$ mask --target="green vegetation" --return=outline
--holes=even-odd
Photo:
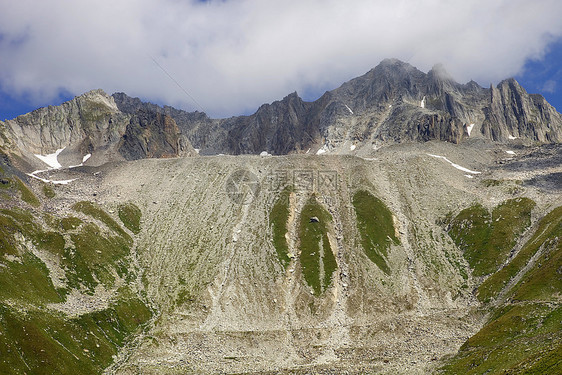
[[[289,216],[289,200],[290,190],[285,188],[271,210],[269,217],[269,222],[271,223],[273,232],[273,243],[277,253],[278,259],[285,269],[290,262],[288,245],[286,237],[287,229],[287,224]]]
[[[315,295],[319,295],[325,291],[331,283],[332,277],[332,273],[337,269],[337,264],[331,248],[327,233],[329,224],[332,220],[332,216],[319,204],[314,196],[310,198],[301,211],[299,227],[300,251],[301,249],[300,260],[304,277],[308,285],[312,288]],[[318,218],[318,222],[314,222],[310,219],[314,217]]]
[[[83,222],[83,221],[78,218],[74,217],[68,217],[60,220],[60,227],[65,231],[73,230],[80,226]]]
[[[481,276],[493,273],[505,262],[518,237],[530,224],[530,216],[535,202],[527,198],[516,198],[505,201],[495,208],[491,214],[482,205],[475,205],[462,211],[449,222],[449,234],[453,240],[463,251],[465,257],[473,270],[474,276]]]
[[[4,209],[0,211],[0,255],[8,254],[9,255],[19,255],[22,244],[18,236],[21,235],[36,241],[37,236],[40,232],[39,227],[34,223],[32,214],[19,209],[8,210]]]
[[[85,201],[81,201],[73,205],[73,209],[78,212],[81,212],[103,222],[107,227],[124,238],[130,243],[132,243],[132,238],[123,230],[119,224],[97,205],[91,202]]]
[[[64,301],[64,295],[55,289],[49,277],[49,273],[44,263],[32,254],[27,252],[22,255],[20,260],[4,262],[5,267],[0,267],[0,301],[11,299],[23,300],[34,305],[40,305],[51,302],[55,303]]]
[[[70,236],[74,244],[75,248],[65,249],[63,263],[67,268],[67,275],[70,285],[77,288],[81,285],[85,286],[92,291],[96,287],[98,283],[96,279],[106,286],[110,287],[113,286],[114,280],[113,271],[115,270],[121,277],[126,273],[128,264],[126,258],[130,251],[127,240],[122,237],[116,236],[102,236],[99,227],[92,223],[88,223],[83,225],[78,232],[71,234]]]
[[[50,199],[54,198],[55,196],[56,195],[52,186],[47,184],[44,184],[43,187],[43,193],[45,196],[46,197]]]
[[[132,203],[125,204],[119,205],[118,210],[118,214],[120,219],[126,227],[134,233],[137,234],[141,231],[140,224],[140,220],[142,215],[141,211],[137,206]]]
[[[559,286],[561,277],[558,268],[556,268],[556,262],[560,263],[560,257],[562,253],[560,250],[561,243],[558,239],[562,238],[562,207],[558,207],[543,218],[539,223],[538,228],[532,237],[522,248],[514,259],[507,265],[487,279],[478,289],[478,297],[483,301],[487,301],[498,294],[517,273],[525,267],[529,261],[542,245],[545,248],[543,256],[536,262],[542,266],[534,269],[532,273],[528,275],[523,279],[524,283],[519,290],[520,292],[516,294],[518,299],[527,299],[526,294],[530,296],[541,294],[545,298],[552,294],[552,288]],[[538,277],[529,279],[533,275]],[[548,262],[549,267],[545,266]],[[557,253],[554,249],[558,249]]]
[[[448,360],[446,364],[442,369],[442,373],[453,374],[553,374],[562,373],[562,309],[561,305],[555,308],[540,304],[529,304],[527,305],[509,305],[497,312],[487,325],[463,344],[456,356]]]
[[[128,257],[130,253],[131,239],[120,226],[99,208],[87,202],[82,202],[74,208],[101,221],[112,230],[112,235],[105,235],[92,218],[84,221],[75,217],[59,218],[46,214],[42,215],[51,230],[61,229],[68,233],[67,239],[59,233],[45,229],[37,219],[36,213],[17,208],[0,210],[0,374],[88,374],[101,373],[112,361],[119,348],[153,316],[151,310],[126,286],[121,287],[109,307],[71,318],[45,306],[50,303],[64,303],[67,294],[73,288],[92,293],[98,282],[113,287],[116,273],[128,281],[134,276],[129,272]],[[61,282],[65,283],[65,288],[55,288],[47,265],[31,251],[31,246],[56,258],[61,267]]]
[[[69,319],[60,314],[31,311],[26,314],[17,313],[5,304],[0,304],[0,373],[5,374],[94,374],[99,373],[112,362],[112,357],[131,335],[138,331],[139,327],[150,319],[151,312],[139,299],[122,295],[110,308],[82,315],[77,318]]]
[[[392,214],[383,202],[367,191],[362,190],[355,193],[353,197],[353,203],[357,217],[357,223],[361,238],[361,243],[367,256],[372,261],[383,271],[389,275],[390,269],[386,261],[389,249],[392,243],[399,244],[399,240],[396,236],[395,231]]]
[[[508,293],[506,303],[493,312],[487,324],[475,335],[465,342],[455,357],[450,358],[442,369],[444,373],[456,374],[460,373],[475,374],[487,373],[492,374],[547,374],[562,373],[562,307],[559,302],[562,291],[562,207],[558,207],[543,218],[533,236],[523,247],[515,258],[506,266],[486,280],[479,289],[479,299],[486,301],[496,295],[506,286],[508,281],[524,268],[532,257],[540,249],[541,253],[535,264]]]
[[[40,205],[40,201],[38,199],[34,194],[19,178],[15,177],[14,176],[14,180],[17,188],[20,192],[22,200],[27,203],[34,207],[38,207]]]

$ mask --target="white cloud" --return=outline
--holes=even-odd
[[[553,94],[554,93],[556,92],[557,81],[551,79],[549,80],[548,80],[543,84],[542,91]]]
[[[387,57],[397,57],[425,71],[436,63],[442,63],[457,80],[464,82],[472,78],[484,86],[520,72],[527,59],[541,59],[549,43],[562,36],[562,2],[555,0],[524,1],[520,0],[478,0],[459,2],[444,0],[395,1],[369,0],[287,0],[282,2],[261,0],[192,1],[170,0],[70,1],[0,0],[0,87],[4,90],[30,96],[39,103],[49,102],[62,89],[76,95],[97,87],[110,92],[121,91],[150,100],[168,103],[186,109],[198,108],[152,61],[152,57],[213,116],[226,116],[254,110],[262,103],[278,99],[295,90],[301,93],[335,88],[344,81],[364,73]]]

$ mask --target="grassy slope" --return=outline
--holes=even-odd
[[[128,204],[123,204],[118,207],[118,213],[119,217],[125,226],[134,233],[137,234],[139,233],[141,229],[140,226],[141,212],[139,208],[135,205],[131,203],[126,203]]]
[[[386,259],[391,243],[398,244],[400,240],[396,237],[392,214],[383,202],[366,191],[362,190],[355,193],[353,197],[353,203],[357,217],[357,223],[361,239],[361,243],[365,252],[369,259],[375,263],[385,273],[389,274],[390,270],[388,265]]]
[[[300,259],[304,277],[307,283],[313,290],[315,295],[319,295],[325,291],[331,283],[332,273],[336,270],[337,266],[330,244],[327,234],[332,217],[317,201],[315,197],[311,197],[302,209],[299,220]],[[311,217],[317,217],[320,222],[311,222]]]
[[[468,374],[555,374],[562,373],[562,307],[561,303],[562,287],[562,206],[543,217],[536,232],[509,265],[487,279],[481,287],[480,293],[486,293],[486,297],[492,296],[498,293],[510,278],[523,268],[534,253],[541,247],[542,251],[535,264],[507,294],[508,302],[494,310],[487,324],[464,344],[456,355],[443,367],[442,372],[453,374],[463,373]]]
[[[87,215],[85,221],[75,217],[58,218],[49,215],[48,226],[37,219],[42,216],[40,202],[31,190],[20,180],[13,176],[7,176],[0,171],[3,182],[3,203],[11,208],[0,209],[0,374],[97,374],[110,364],[118,349],[153,315],[145,303],[125,285],[120,288],[109,308],[70,318],[59,312],[48,308],[46,304],[64,302],[69,291],[74,288],[93,293],[93,288],[100,282],[108,287],[114,286],[115,272],[126,279],[133,275],[128,272],[127,262],[133,239],[102,209],[89,202],[81,202],[75,205],[76,210]],[[49,270],[41,260],[31,252],[32,248],[55,257],[63,270],[65,287],[56,289],[49,275]],[[92,218],[98,220],[111,231],[103,230]]]
[[[280,195],[278,199],[275,203],[269,215],[269,221],[272,225],[273,237],[273,244],[276,250],[280,263],[286,268],[290,260],[289,255],[288,244],[285,236],[287,232],[287,224],[289,216],[289,197],[290,191],[286,188]]]
[[[518,237],[530,224],[531,211],[536,204],[528,198],[517,198],[505,201],[494,209],[491,214],[482,205],[475,205],[460,212],[449,224],[449,235],[462,250],[473,271],[474,276],[480,276],[492,274],[505,262]]]

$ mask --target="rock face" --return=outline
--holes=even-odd
[[[232,154],[258,154],[263,151],[278,154],[305,152],[310,148],[333,150],[349,142],[367,145],[440,140],[459,143],[469,137],[482,137],[503,143],[520,137],[524,142],[547,143],[562,142],[562,117],[542,96],[529,94],[513,79],[501,82],[497,87],[483,88],[473,81],[466,84],[456,83],[439,64],[426,74],[408,64],[395,59],[387,59],[361,77],[356,78],[325,94],[315,102],[305,102],[294,92],[282,100],[262,105],[253,115],[214,120],[199,112],[189,113],[169,107],[161,108],[121,94],[113,94],[120,111],[132,113],[140,108],[155,110],[173,117],[182,131],[203,154],[223,153]]]
[[[277,155],[312,151],[346,153],[358,147],[368,149],[390,144],[439,140],[458,144],[469,138],[480,137],[500,142],[516,142],[529,144],[562,142],[562,116],[540,95],[529,94],[513,79],[503,81],[496,87],[484,88],[472,81],[466,84],[456,83],[439,64],[426,74],[397,59],[387,59],[361,77],[353,79],[334,90],[327,92],[314,102],[305,102],[295,92],[278,101],[262,105],[253,115],[212,120],[203,112],[187,112],[168,106],[162,107],[119,93],[109,96],[99,89],[89,92],[59,106],[43,108],[0,124],[0,147],[14,151],[27,160],[34,160],[33,154],[49,154],[64,148],[59,158],[63,166],[78,165],[90,153],[89,165],[100,165],[108,161],[197,155],[194,146],[202,154],[259,154],[264,151]]]
[[[187,156],[196,154],[188,140],[181,132],[172,117],[154,111],[146,110],[135,113],[124,113],[119,110],[113,98],[100,90],[93,90],[60,105],[41,108],[25,115],[6,121],[0,129],[3,135],[2,147],[29,160],[33,160],[33,154],[51,154],[60,149],[64,149],[57,160],[64,166],[77,165],[83,161],[85,155],[90,154],[89,165],[99,165],[112,160],[130,160],[153,157]]]
[[[529,95],[513,78],[501,82],[496,88],[490,87],[489,105],[483,110],[486,116],[482,130],[483,134],[494,140],[504,141],[515,138],[529,139],[543,143],[559,143],[562,139],[562,116],[540,95]]]

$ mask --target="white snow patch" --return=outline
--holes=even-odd
[[[45,172],[49,170],[39,170],[31,173],[28,173],[27,175],[34,178],[46,183],[50,183],[57,184],[65,185],[76,180],[77,179],[62,180],[58,180],[58,181],[46,179],[45,179],[35,175],[38,173]]]
[[[509,135],[508,138],[510,140],[514,140],[518,138],[519,137],[515,137],[511,135]]]
[[[196,148],[194,149],[197,154],[199,154],[200,151],[201,150]]]
[[[88,154],[83,157],[82,163],[81,163],[77,165],[73,165],[68,167],[69,169],[83,166],[86,161],[91,157],[91,154]]]
[[[352,115],[354,114],[354,113],[348,105],[345,105],[345,106]]]
[[[356,149],[356,145],[351,145],[350,148],[351,151],[354,151]]]
[[[420,103],[420,107],[423,108],[425,108],[425,103],[426,97],[424,96],[421,101]]]
[[[392,107],[391,103],[388,108],[392,108]]]
[[[62,168],[62,166],[58,161],[58,155],[66,148],[61,148],[63,149],[58,149],[55,153],[44,155],[34,154],[38,158],[50,167],[49,169],[57,169]]]
[[[306,152],[307,155],[310,151],[312,149],[310,148],[309,148]]]
[[[515,152],[510,150],[508,150],[504,151],[508,154],[513,155],[515,155]]]
[[[472,175],[463,175],[466,177],[471,179],[475,177]]]
[[[481,172],[471,170],[454,163],[450,161],[450,160],[443,156],[431,154],[426,154],[433,157],[442,159],[449,163],[455,168],[461,170],[461,171],[473,174],[480,174]]]
[[[270,154],[266,151],[262,151],[260,154],[261,157],[273,156]]]
[[[475,124],[473,123],[471,123],[471,124],[467,126],[467,132],[470,137],[471,133],[471,132]]]
[[[319,155],[329,152],[328,146],[326,144],[322,146],[323,147],[319,149],[316,153],[316,155]]]

